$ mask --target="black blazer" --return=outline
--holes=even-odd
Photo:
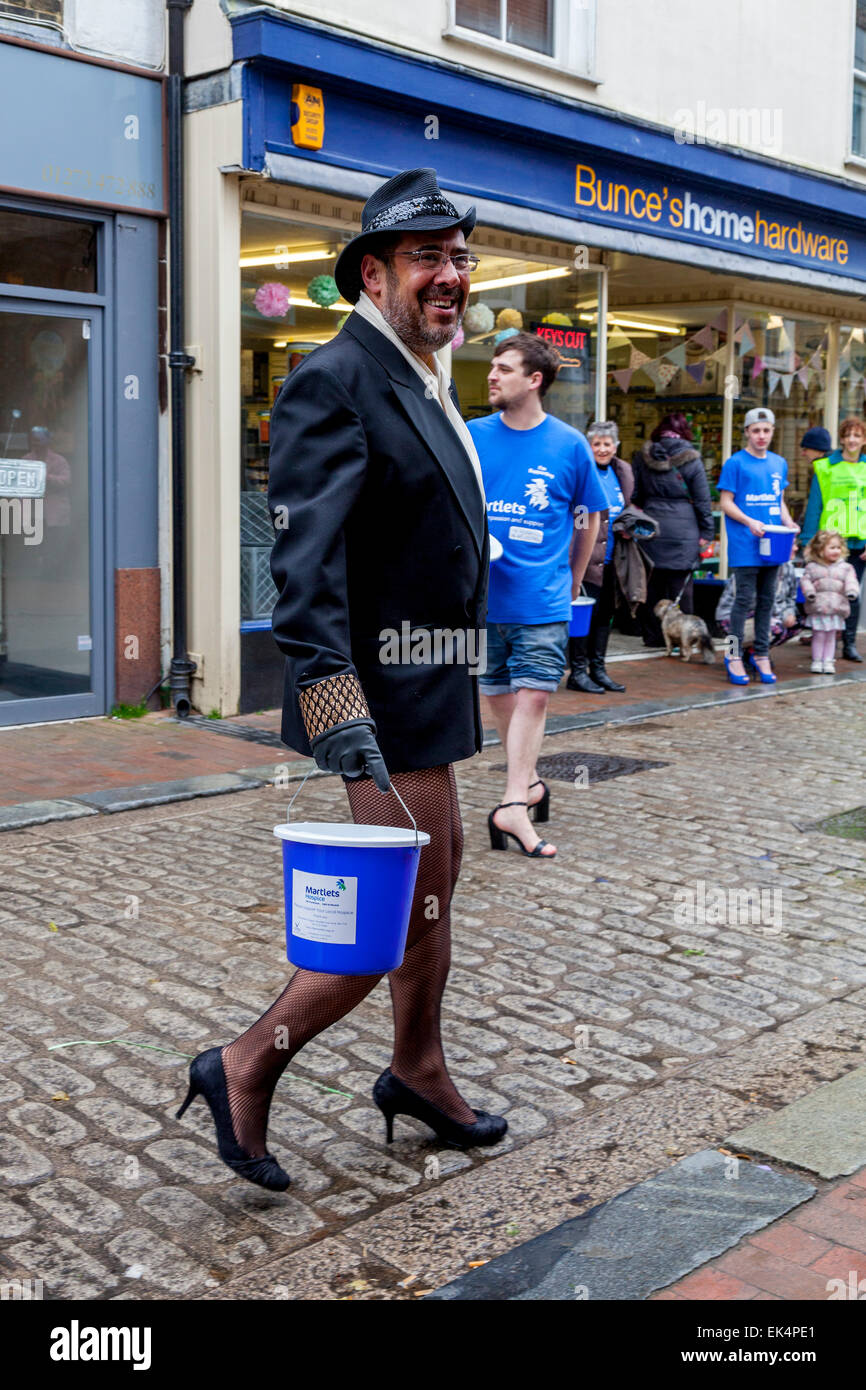
[[[437,400],[426,397],[423,381],[386,337],[355,312],[334,340],[314,350],[287,378],[272,409],[269,502],[277,533],[270,563],[278,595],[271,626],[287,661],[281,738],[296,751],[309,754],[311,738],[370,709],[386,764],[392,773],[436,766],[470,756],[481,748],[482,734],[476,679],[467,662],[447,664],[441,658],[450,640],[424,664],[388,664],[381,659],[387,634],[422,628],[461,630],[470,657],[485,622],[489,552],[486,511],[469,457]]]

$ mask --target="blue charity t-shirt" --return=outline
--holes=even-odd
[[[602,467],[597,464],[597,472],[607,497],[608,515],[608,530],[604,563],[610,563],[613,553],[615,539],[613,528],[613,522],[625,507],[625,500],[615,471],[611,463]]]
[[[734,502],[746,515],[767,525],[782,525],[781,502],[788,479],[788,465],[783,456],[770,452],[761,460],[743,448],[728,458],[723,465],[717,484],[718,489],[732,492]],[[760,562],[759,541],[744,524],[727,517],[725,521],[728,541],[728,562],[730,566],[757,566]]]
[[[574,509],[580,504],[590,513],[604,511],[609,504],[590,449],[582,433],[555,417],[549,416],[530,430],[511,429],[498,413],[468,422],[481,462],[490,532],[503,544],[503,556],[491,565],[487,621],[495,623],[544,624],[569,620],[572,580],[568,554],[574,527]]]

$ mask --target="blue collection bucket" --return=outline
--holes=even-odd
[[[788,562],[791,558],[794,542],[797,532],[788,527],[767,525],[763,536],[759,540],[759,564],[764,565],[776,565]]]
[[[579,637],[588,635],[591,626],[592,610],[596,599],[582,595],[572,601],[569,625],[569,636]]]
[[[344,975],[384,974],[402,964],[421,848],[430,842],[429,834],[412,829],[351,823],[287,823],[274,827],[274,833],[282,842],[288,961],[311,971]]]

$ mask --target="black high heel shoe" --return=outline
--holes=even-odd
[[[529,790],[532,790],[535,786],[540,785],[544,788],[542,797],[538,802],[533,804],[528,807],[531,819],[536,823],[547,823],[549,819],[550,790],[541,778],[529,785]]]
[[[394,1116],[401,1113],[421,1120],[435,1132],[438,1138],[451,1147],[462,1149],[493,1145],[503,1138],[508,1128],[505,1118],[480,1111],[474,1111],[476,1122],[470,1125],[461,1124],[448,1117],[440,1109],[421,1097],[387,1069],[377,1079],[373,1089],[373,1100],[386,1119],[386,1142],[392,1143]]]
[[[496,825],[494,819],[495,812],[506,807],[518,805],[527,806],[527,802],[517,801],[509,803],[501,803],[488,815],[488,825],[492,850],[504,850],[508,848],[507,839],[514,839],[524,856],[539,859],[552,860],[555,856],[556,852],[550,855],[545,855],[541,852],[549,843],[544,840],[539,840],[538,844],[531,851],[525,848],[518,835],[512,832],[505,831]]]
[[[190,1083],[188,1093],[176,1116],[179,1120],[197,1095],[202,1094],[210,1107],[215,1126],[218,1149],[221,1159],[237,1174],[258,1185],[276,1191],[283,1191],[290,1186],[290,1177],[269,1153],[260,1158],[250,1157],[238,1144],[233,1131],[221,1048],[214,1047],[196,1056],[190,1066]]]

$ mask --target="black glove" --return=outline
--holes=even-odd
[[[355,780],[365,775],[371,776],[379,790],[384,793],[390,790],[390,782],[387,768],[376,741],[374,726],[366,722],[337,727],[328,731],[315,740],[312,746],[313,755],[318,768]]]

